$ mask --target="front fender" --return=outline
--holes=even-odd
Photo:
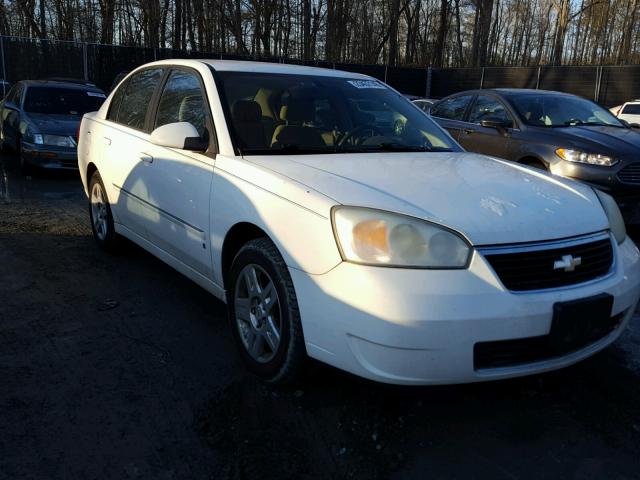
[[[312,274],[324,274],[342,261],[333,233],[330,216],[331,207],[337,203],[314,191],[280,175],[240,159],[220,156],[216,160],[212,189],[211,238],[215,280],[222,285],[222,268],[221,253],[226,233],[239,222],[251,223],[264,230],[278,248],[288,266]]]

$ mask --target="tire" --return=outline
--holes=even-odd
[[[120,236],[116,233],[111,209],[103,182],[99,173],[97,171],[92,174],[89,185],[89,213],[93,235],[96,242],[101,249],[108,252],[116,252],[120,243]]]
[[[244,245],[234,259],[229,275],[230,283],[228,302],[229,320],[233,335],[243,360],[248,369],[268,383],[285,384],[292,382],[302,369],[306,361],[306,353],[296,294],[287,266],[274,244],[268,238],[260,238],[251,241]]]

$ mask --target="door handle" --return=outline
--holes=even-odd
[[[145,165],[149,165],[153,163],[154,159],[153,156],[149,155],[145,153],[140,153],[140,159]]]
[[[111,145],[112,142],[110,138],[106,137],[103,137],[103,140],[104,144],[108,146]]]
[[[469,129],[462,129],[462,132],[467,135],[471,134],[475,132],[475,130]]]

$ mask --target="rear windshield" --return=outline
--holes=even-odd
[[[31,113],[76,115],[82,115],[88,112],[95,111],[99,109],[105,99],[104,93],[97,91],[49,87],[30,87],[27,91],[24,107],[25,111]]]
[[[625,114],[640,115],[640,103],[638,104],[632,104],[626,105],[621,113]]]

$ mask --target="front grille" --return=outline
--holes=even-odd
[[[620,181],[625,183],[632,184],[640,184],[640,163],[636,163],[626,166],[618,172],[617,176]]]
[[[609,318],[607,322],[589,336],[585,337],[582,343],[570,345],[563,349],[556,348],[548,335],[511,340],[494,341],[475,343],[474,348],[474,368],[478,370],[496,368],[518,366],[553,359],[583,349],[605,337],[618,327],[623,320],[628,310],[626,310]]]
[[[612,267],[613,259],[613,250],[610,238],[607,235],[596,240],[592,238],[586,240],[582,243],[576,242],[562,246],[555,244],[550,248],[540,245],[526,247],[488,249],[483,252],[485,257],[496,273],[505,287],[512,291],[522,291],[548,289],[573,285],[593,280],[607,275]],[[555,264],[572,259],[576,262],[580,259],[579,264],[567,269]]]

